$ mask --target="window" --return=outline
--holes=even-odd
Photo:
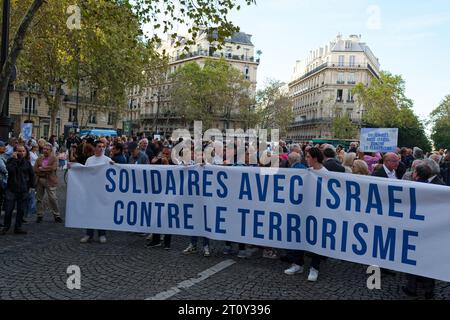
[[[76,119],[77,121],[76,110],[75,108],[70,108],[69,111],[69,117],[68,121],[70,122],[74,122]]]
[[[338,72],[337,84],[344,84],[345,82],[344,75],[345,77],[344,73],[340,72],[339,74]]]
[[[345,41],[345,49],[351,49],[352,45],[352,42],[350,40],[346,40],[348,41]]]
[[[355,67],[355,56],[350,56],[350,62],[349,60],[350,67]]]
[[[355,81],[355,74],[353,73],[349,73],[348,76],[348,84],[353,84],[357,83]]]
[[[348,97],[347,102],[354,102],[354,96],[352,92],[352,90],[348,90]]]
[[[337,92],[337,96],[336,101],[338,102],[342,102],[343,100],[343,89],[338,89]]]
[[[232,58],[232,47],[228,46],[227,45],[226,50],[227,51],[226,56],[228,58]]]
[[[95,112],[91,110],[90,112],[89,110],[89,116],[88,121],[89,123],[93,123],[96,124],[97,122],[96,116],[96,112]]]
[[[345,56],[341,55],[339,57],[338,66],[343,67],[344,65],[345,60]]]
[[[109,112],[108,115],[108,125],[113,125],[114,123],[115,117],[115,113]]]
[[[23,113],[36,114],[37,114],[36,103],[36,98],[29,97],[25,97],[24,101],[23,112]]]

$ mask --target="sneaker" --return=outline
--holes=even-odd
[[[292,264],[291,267],[285,270],[284,271],[285,274],[289,275],[293,275],[297,273],[303,273],[304,269],[303,266],[300,266],[296,264]]]
[[[80,243],[87,243],[91,241],[93,239],[89,236],[87,235],[85,236],[80,239]]]
[[[107,239],[106,240],[106,236],[100,236],[99,238],[99,242],[103,244],[106,243]]]
[[[14,232],[14,234],[24,235],[28,233],[24,230],[22,229],[15,229]]]
[[[308,281],[314,282],[317,281],[318,277],[319,271],[312,267],[311,266],[310,271],[308,277]]]
[[[189,244],[189,245],[184,251],[183,249],[183,254],[192,254],[197,252],[197,248],[191,244]]]
[[[55,216],[54,220],[56,224],[57,223],[62,223],[63,221],[61,217],[59,216]]]
[[[37,217],[36,223],[41,223],[43,221],[43,217]]]
[[[232,254],[232,250],[231,246],[225,246],[224,251],[223,249],[223,253],[224,255],[228,255]]]
[[[152,240],[152,236],[154,235],[151,234],[143,234],[143,236],[145,236],[147,241],[151,241]]]
[[[237,257],[240,258],[244,259],[248,258],[248,252],[247,254],[246,250],[239,250]]]
[[[204,257],[210,257],[210,251],[209,246],[205,246],[204,249]]]
[[[154,241],[147,243],[146,246],[151,248],[156,247],[160,247],[162,246],[161,242],[152,242]]]

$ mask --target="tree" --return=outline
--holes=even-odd
[[[367,87],[362,83],[357,84],[353,90],[357,102],[364,111],[363,118],[363,122],[366,127],[399,128],[399,133],[398,146],[417,146],[426,151],[431,149],[430,142],[426,136],[423,124],[414,113],[412,109],[413,105],[413,101],[405,96],[405,82],[400,75],[393,75],[388,72],[381,72],[379,80],[376,78],[372,79],[371,84]]]
[[[434,147],[437,149],[446,149],[450,148],[450,95],[447,95],[437,108],[431,112],[430,117],[432,125],[432,129],[431,138],[434,143]]]
[[[259,113],[259,124],[262,129],[278,129],[280,133],[280,137],[284,137],[290,124],[292,123],[294,116],[292,106],[292,102],[287,91],[283,90],[284,83],[277,80],[269,79],[271,80],[267,80],[265,88],[257,92],[257,97],[256,97],[258,113]]]
[[[8,92],[8,87],[12,76],[13,70],[19,55],[24,46],[24,42],[27,31],[36,13],[45,1],[43,0],[34,0],[26,12],[22,19],[13,39],[13,42],[7,58],[1,70],[0,79],[0,113],[2,112]]]
[[[215,121],[221,120],[225,122],[225,127],[229,127],[230,122],[234,119],[242,121],[239,116],[240,113],[250,109],[253,103],[250,94],[250,89],[251,83],[245,79],[242,73],[224,60],[223,58],[218,60],[207,58],[202,66],[195,62],[187,63],[171,75],[172,83],[170,94],[173,106],[186,121],[190,123],[194,121],[202,121],[205,128],[212,127]]]
[[[351,119],[349,115],[345,114],[341,117],[335,117],[333,120],[332,125],[332,129],[334,138],[341,139],[355,139],[358,133],[357,132],[357,127],[353,124]]]
[[[134,19],[141,27],[144,23],[152,25],[155,32],[149,47],[153,49],[153,44],[160,41],[156,31],[163,29],[164,34],[170,33],[179,24],[192,25],[188,31],[194,40],[200,28],[214,26],[216,31],[214,39],[220,47],[224,39],[240,29],[227,20],[227,15],[234,9],[239,10],[240,6],[234,0],[220,1],[208,1],[184,0],[179,2],[174,0],[113,0],[109,1],[103,0],[87,0],[81,2],[81,12],[84,20],[84,28],[92,30],[90,35],[83,40],[95,39],[100,46],[104,48],[108,47],[103,40],[115,38],[114,32],[119,34],[123,31],[111,23],[107,29],[98,26],[96,19],[97,15],[102,20],[113,10],[110,20],[115,18],[116,8],[120,8],[119,12],[134,18],[130,24],[134,26]],[[0,78],[0,112],[1,112],[14,66],[24,45],[25,36],[35,16],[40,10],[41,6],[51,12],[54,7],[65,10],[59,10],[58,15],[41,15],[39,24],[55,26],[63,34],[68,33],[61,30],[61,19],[68,17],[64,15],[69,5],[73,5],[65,0],[55,1],[33,0],[27,11],[22,9],[32,1],[30,0],[22,0],[11,3],[17,8],[14,21],[21,21],[15,33],[14,40],[7,61],[2,67]],[[73,70],[74,60],[69,58],[70,54],[57,49],[53,46],[53,53],[60,58],[66,56],[62,71],[58,65],[55,74],[64,74],[67,68]],[[116,88],[110,80],[109,85],[98,88],[111,100],[117,102],[117,98],[122,99],[120,95],[111,94],[105,89]],[[124,52],[117,50],[103,56],[103,62],[107,62],[111,53],[123,56]],[[53,38],[61,36],[53,29],[47,29],[47,35]],[[94,79],[95,71],[108,71],[101,68],[88,68],[89,73]],[[122,44],[122,48],[126,48],[127,41],[120,43],[120,37],[116,37],[116,44],[110,48],[117,48],[118,44]],[[73,36],[72,40],[82,42],[82,37]],[[105,78],[100,77],[105,73],[99,73],[97,79],[105,82]],[[247,5],[253,4],[256,0],[244,0]],[[53,100],[58,99],[59,89]],[[178,36],[173,32],[172,36],[175,40]],[[96,46],[84,48],[95,50]],[[12,25],[10,30],[14,30],[17,25]],[[49,61],[57,59],[54,57],[50,57]],[[52,82],[58,84],[57,80],[53,79]],[[83,44],[93,44],[87,41]],[[185,45],[192,44],[192,40]],[[17,19],[20,15],[23,19]],[[52,107],[54,111],[58,107]],[[78,66],[83,62],[79,61]],[[143,36],[141,31],[141,41]]]

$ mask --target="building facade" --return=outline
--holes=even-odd
[[[58,136],[76,128],[81,129],[95,128],[100,129],[122,129],[122,122],[117,120],[117,115],[106,107],[93,104],[91,99],[84,96],[78,96],[78,109],[76,104],[77,99],[70,89],[63,87],[64,94],[61,97],[61,102],[59,111],[56,118],[55,133]],[[32,133],[34,137],[39,138],[43,137],[48,138],[50,134],[50,110],[45,97],[36,85],[31,85],[17,84],[11,87],[9,98],[9,112],[13,125],[12,130],[14,136],[20,136],[22,124],[27,123],[33,123],[33,128]]]
[[[148,134],[157,133],[168,135],[174,130],[180,128],[190,129],[193,124],[186,124],[180,115],[176,114],[171,106],[169,76],[186,63],[195,62],[202,66],[207,58],[219,59],[223,58],[234,67],[241,71],[246,79],[251,82],[251,95],[256,95],[257,71],[260,59],[255,54],[255,49],[251,39],[251,35],[241,32],[236,33],[226,39],[221,50],[214,50],[217,44],[208,40],[208,34],[206,30],[201,30],[193,45],[189,45],[187,53],[184,49],[187,40],[184,36],[162,42],[158,49],[159,53],[164,53],[169,59],[169,64],[165,82],[143,88],[136,87],[129,91],[129,96],[127,118],[124,122],[124,131],[133,134],[144,132]],[[225,120],[217,119],[214,125],[220,129],[225,129]],[[235,114],[234,123],[230,126],[235,128],[240,118]],[[177,41],[182,45],[176,46]]]
[[[293,75],[289,87],[289,94],[293,102],[293,109],[295,118],[288,131],[287,139],[298,141],[307,141],[319,138],[327,139],[334,138],[331,126],[333,119],[337,117],[348,116],[356,125],[360,125],[364,110],[358,106],[352,93],[352,89],[358,82],[368,86],[374,77],[379,77],[380,65],[378,60],[367,45],[361,41],[361,36],[351,35],[347,38],[338,35],[335,40],[325,46],[311,52],[307,58],[296,62]]]

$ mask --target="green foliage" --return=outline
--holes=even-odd
[[[431,138],[434,143],[434,147],[437,149],[446,149],[450,148],[450,95],[447,95],[437,108],[432,111],[430,115],[431,120],[432,124],[432,129]]]
[[[202,29],[206,28],[212,31],[210,38],[211,42],[217,41],[216,45],[219,50],[225,38],[240,30],[232,22],[228,20],[228,15],[234,10],[240,10],[241,6],[239,3],[244,3],[248,5],[256,4],[256,0],[246,0],[242,1],[230,0],[213,1],[201,0],[132,0],[126,2],[132,5],[142,24],[150,24],[153,29],[152,42],[159,43],[161,40],[157,33],[170,34],[172,39],[175,40],[177,45],[182,45],[178,40],[178,34],[173,31],[183,26],[188,27],[189,39],[184,45],[186,50],[189,45],[194,44],[194,40]]]
[[[332,124],[332,129],[334,138],[339,139],[354,139],[356,138],[358,133],[357,128],[357,126],[352,123],[351,118],[347,115],[343,115],[345,116],[334,118]]]
[[[426,151],[431,150],[431,145],[425,133],[423,124],[415,114],[412,109],[413,101],[405,96],[405,82],[400,75],[393,75],[387,72],[381,72],[380,79],[374,78],[368,87],[361,83],[357,84],[353,90],[357,101],[365,111],[363,118],[365,127],[384,128],[399,128],[399,138],[398,145],[408,147],[417,146]]]
[[[285,93],[282,89],[284,84],[277,80],[271,80],[273,79],[267,81],[265,88],[258,91],[256,97],[258,113],[258,122],[261,129],[278,129],[281,137],[285,136],[288,128],[294,119],[294,115],[292,107],[292,102],[287,91]]]
[[[221,120],[225,121],[227,129],[232,120],[245,121],[239,114],[244,113],[251,109],[253,103],[250,93],[250,89],[251,83],[245,79],[242,73],[228,63],[223,59],[205,59],[203,67],[195,62],[188,63],[179,68],[172,76],[172,85],[170,93],[172,101],[172,105],[188,124],[194,121],[202,121],[204,129],[214,127],[214,123]]]

